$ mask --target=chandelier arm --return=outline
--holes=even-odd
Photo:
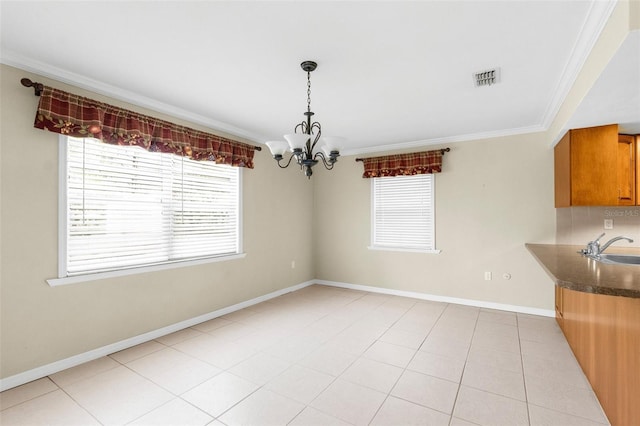
[[[307,130],[307,123],[304,121],[301,122],[295,126],[294,131],[294,133],[298,133],[298,129],[301,129],[301,133],[308,133]]]
[[[330,163],[330,165],[326,165],[328,164],[324,161],[322,162],[325,168],[325,169],[330,170],[332,170],[334,167],[335,163]]]
[[[322,161],[322,163],[327,170],[332,170],[336,161],[331,161],[331,159],[327,160],[326,156],[321,152],[320,151],[315,154],[314,159],[318,158],[319,157]]]
[[[288,161],[287,162],[285,166],[281,165],[281,163],[282,159],[276,159],[277,163],[280,168],[286,168],[290,165],[292,160],[295,156],[296,155],[291,154]]]
[[[319,140],[321,136],[321,126],[319,122],[315,122],[311,125],[310,132],[312,134],[314,129],[317,130],[316,135],[312,144],[310,142],[310,147],[309,151],[312,152]]]

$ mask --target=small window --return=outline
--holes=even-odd
[[[435,252],[434,223],[434,174],[421,174],[419,175],[372,178],[372,249],[404,250],[411,251]]]
[[[61,137],[61,186],[60,277],[64,277],[229,255],[240,254],[240,168],[206,161],[196,161],[172,154],[149,152],[137,147],[113,146],[90,138]]]

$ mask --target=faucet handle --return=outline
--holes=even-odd
[[[600,235],[592,241],[588,242],[586,246],[586,248],[581,250],[581,253],[588,256],[597,256],[600,252],[600,244],[599,240],[606,234],[604,233]]]

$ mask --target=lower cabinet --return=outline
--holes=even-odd
[[[561,329],[563,328],[563,288],[559,286],[555,286],[555,305],[556,319]]]
[[[640,298],[633,298],[585,293],[556,287],[556,313],[559,324],[568,342],[590,383],[612,425],[640,425]]]

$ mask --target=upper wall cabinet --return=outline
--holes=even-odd
[[[637,182],[638,172],[636,165],[637,154],[636,137],[629,135],[618,135],[618,163],[617,167],[618,197],[618,205],[634,205],[639,201],[636,182]]]
[[[555,170],[555,207],[584,206],[607,206],[636,205],[636,177],[638,173],[636,162],[638,148],[635,136],[618,135],[618,124],[570,130],[554,148]]]

